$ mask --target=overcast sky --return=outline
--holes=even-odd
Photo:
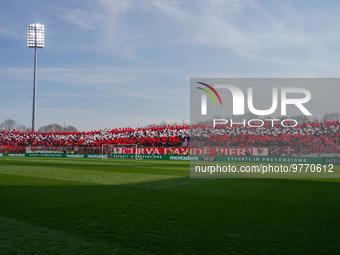
[[[339,77],[340,29],[339,21],[340,1],[306,1],[198,0],[169,1],[162,0],[1,0],[0,5],[0,122],[9,118],[31,127],[34,49],[28,49],[26,42],[27,24],[36,23],[45,24],[45,48],[38,51],[37,127],[53,123],[73,125],[80,130],[97,130],[101,128],[134,127],[156,122],[188,122],[190,117],[190,77]]]

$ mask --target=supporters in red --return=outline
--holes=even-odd
[[[311,121],[297,126],[293,128],[288,128],[281,126],[275,126],[267,125],[257,128],[239,126],[214,128],[205,126],[194,126],[190,127],[186,125],[142,128],[135,129],[131,128],[120,128],[109,131],[69,132],[31,132],[33,131],[22,132],[14,130],[10,132],[5,130],[0,132],[0,145],[5,146],[55,146],[98,147],[104,144],[136,144],[146,147],[171,147],[182,146],[182,143],[190,140],[190,138],[196,141],[202,141],[205,145],[214,146],[279,146],[296,145],[317,146],[340,145],[340,121],[323,121],[323,122]]]
[[[200,146],[251,146],[286,146],[290,145],[313,146],[321,146],[340,145],[340,121],[328,121],[324,120],[323,122],[313,121],[309,121],[303,124],[298,125],[294,128],[277,125],[271,126],[271,124],[267,124],[257,128],[246,126],[236,126],[230,127],[222,126],[215,128],[204,126],[193,126],[191,130],[191,139],[195,141],[201,141]]]
[[[137,144],[141,146],[151,146],[164,147],[181,146],[183,142],[190,140],[189,130],[189,126],[185,125],[181,126],[177,126],[158,127],[140,128],[136,129],[130,128],[120,128],[105,132],[100,130],[98,131],[80,132],[76,131],[72,132],[41,132],[39,131],[35,132],[29,131],[25,132],[15,131],[6,131],[4,130],[0,132],[0,145],[11,146],[75,146],[79,147],[83,146],[90,147],[97,147],[103,144]]]

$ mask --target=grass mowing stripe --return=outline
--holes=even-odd
[[[130,160],[108,160],[86,159],[63,159],[62,161],[59,159],[41,159],[41,163],[37,158],[8,158],[4,160],[0,160],[0,167],[8,165],[27,166],[43,167],[86,170],[108,172],[117,172],[137,174],[142,173],[147,174],[181,176],[189,176],[189,171],[188,173],[189,166],[188,162],[183,163],[175,162],[168,162],[164,164],[150,160],[146,160],[140,163],[142,161]]]
[[[128,246],[145,252],[164,253],[166,248],[170,253],[195,253],[213,251],[217,254],[221,251],[238,251],[234,254],[258,254],[259,248],[265,253],[272,254],[284,247],[282,254],[289,252],[311,253],[315,249],[332,252],[336,250],[339,239],[339,234],[338,206],[331,203],[334,199],[327,199],[323,207],[313,203],[312,197],[308,197],[307,201],[303,199],[291,199],[295,196],[282,197],[278,195],[279,200],[275,200],[276,195],[273,191],[270,199],[266,199],[261,192],[255,200],[244,195],[238,199],[205,194],[189,194],[185,192],[174,192],[170,190],[161,190],[157,192],[148,189],[142,190],[133,186],[100,186],[13,186],[6,190],[0,189],[1,194],[12,197],[7,202],[7,207],[1,213],[50,228],[64,231],[85,238],[93,239],[98,238],[105,242],[113,241],[121,246]],[[330,240],[334,240],[333,246],[324,247]],[[255,194],[253,188],[244,191]],[[238,188],[236,184],[231,191]],[[223,185],[228,184],[228,179]]]
[[[32,166],[24,168],[24,170],[22,166],[13,165],[9,168],[0,166],[0,174],[10,174],[23,176],[44,178],[48,179],[63,180],[84,183],[112,185],[117,185],[133,183],[149,181],[153,181],[165,179],[175,178],[177,176],[157,175],[153,174],[153,175],[143,173],[133,174],[129,173],[96,171],[92,170],[70,169],[46,167],[38,167]]]
[[[13,226],[9,232],[14,232],[15,225],[23,222],[78,238],[87,242],[89,250],[100,251],[101,243],[111,244],[113,248],[127,247],[132,248],[126,253],[174,254],[336,254],[340,251],[340,205],[338,197],[340,186],[338,182],[326,182],[298,180],[242,179],[192,179],[171,174],[184,171],[175,170],[161,179],[152,181],[150,176],[162,176],[162,162],[157,162],[153,175],[148,173],[144,163],[132,170],[143,175],[145,181],[134,182],[134,176],[131,172],[131,162],[120,162],[118,167],[111,166],[103,172],[104,167],[95,166],[101,162],[73,161],[74,170],[67,159],[58,161],[62,167],[58,168],[54,159],[49,166],[47,160],[40,164],[35,161],[26,160],[24,165],[2,163],[0,158],[0,169],[14,169],[29,172],[39,168],[45,174],[49,171],[59,172],[63,176],[69,171],[74,175],[86,175],[92,173],[85,178],[103,178],[105,174],[114,174],[115,178],[132,178],[132,180],[125,179],[120,185],[83,185],[60,179],[45,179],[44,175],[39,178],[1,174],[0,179],[0,215],[6,219],[11,218]],[[13,233],[2,237],[5,249],[9,247]],[[34,250],[37,240],[28,240],[26,255],[30,247]],[[174,169],[185,167],[185,164],[173,164]],[[33,228],[29,230],[34,237],[36,229]],[[163,162],[166,168],[172,166],[167,162]],[[38,251],[30,254],[46,254]]]
[[[87,240],[63,231],[55,230],[37,225],[6,217],[0,216],[0,254],[51,254],[49,255],[58,254],[134,254],[140,254],[140,252],[127,247],[122,247],[109,242],[105,242],[96,240]]]

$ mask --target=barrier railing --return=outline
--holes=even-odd
[[[259,163],[272,163],[289,164],[293,163],[312,164],[329,164],[340,165],[340,157],[285,157],[263,156],[216,156],[216,161],[230,162]],[[62,153],[14,153],[0,153],[0,157],[43,157],[66,158],[76,158],[99,159],[104,158],[106,159],[110,158],[115,159],[134,159],[136,154],[104,154],[103,156],[100,154],[84,154]],[[162,154],[158,155],[152,154],[141,154],[137,156],[144,158],[145,159],[163,160],[182,161],[202,161],[204,156],[198,155],[166,155]]]

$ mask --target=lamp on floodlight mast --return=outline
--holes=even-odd
[[[34,48],[35,50],[34,63],[34,71],[33,92],[33,99],[32,118],[32,130],[33,132],[36,128],[36,96],[37,76],[37,49],[40,48],[44,48],[44,25],[38,24],[31,24],[27,25],[27,44],[28,48]]]

